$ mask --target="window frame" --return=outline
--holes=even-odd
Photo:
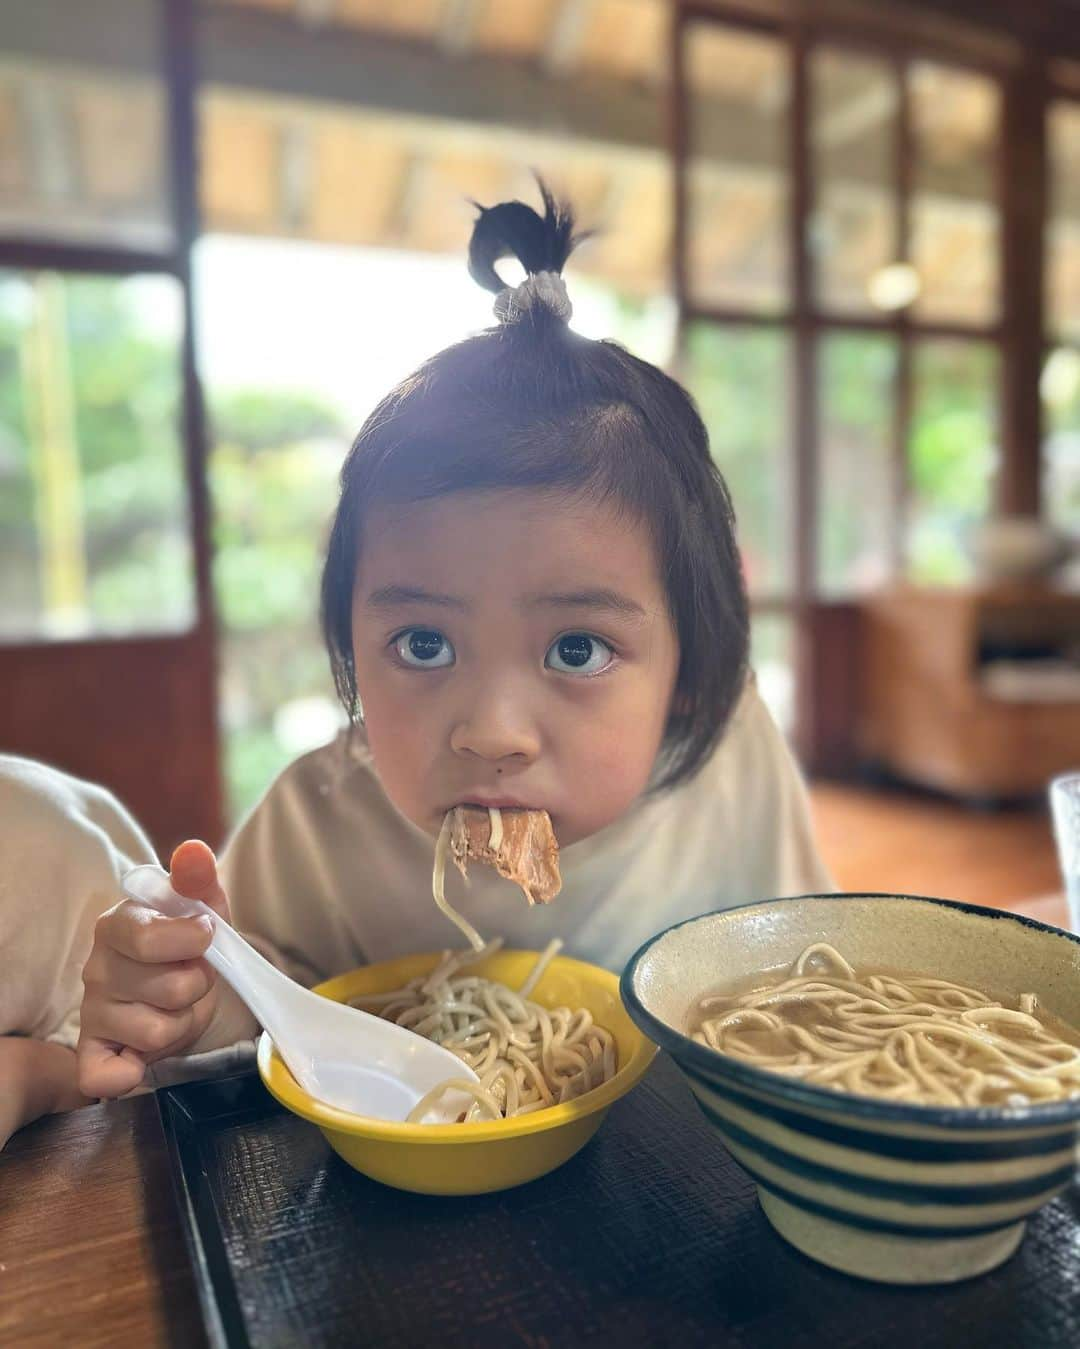
[[[1002,453],[996,483],[996,509],[1007,514],[1039,511],[1041,426],[1038,375],[1046,345],[1043,310],[1043,227],[1046,217],[1046,62],[1039,57],[994,42],[972,51],[949,35],[921,28],[913,35],[887,19],[845,21],[807,13],[785,3],[771,4],[767,13],[730,0],[677,0],[671,23],[673,206],[673,287],[678,311],[676,368],[685,370],[686,336],[691,323],[780,327],[791,336],[790,441],[793,463],[795,540],[793,584],[788,592],[751,596],[754,614],[782,614],[793,620],[795,661],[795,743],[802,749],[814,741],[810,680],[815,612],[821,607],[817,547],[821,426],[818,383],[820,339],[833,333],[881,333],[896,341],[897,359],[891,425],[892,500],[888,554],[893,576],[902,577],[906,562],[905,529],[910,500],[909,442],[913,418],[915,348],[924,339],[946,338],[984,342],[996,348],[999,374],[996,403]],[[901,311],[891,314],[851,314],[829,309],[816,297],[808,229],[814,206],[810,58],[820,46],[870,56],[890,64],[898,93],[893,142],[893,202],[898,260],[910,257],[915,151],[907,73],[913,62],[928,61],[993,79],[999,93],[999,128],[994,165],[994,196],[998,210],[999,315],[990,323],[942,322]],[[789,71],[787,224],[790,260],[788,305],[768,314],[696,302],[688,275],[690,130],[694,97],[687,80],[687,51],[693,27],[707,24],[771,38],[786,47]],[[1012,186],[1018,172],[1025,183],[1024,202]]]
[[[217,696],[217,633],[212,587],[206,417],[196,358],[191,252],[199,233],[196,145],[196,6],[193,0],[154,0],[149,18],[158,59],[156,75],[164,96],[165,212],[171,243],[162,249],[88,241],[37,238],[26,232],[0,230],[0,267],[114,278],[142,275],[171,277],[180,286],[181,322],[178,350],[180,394],[178,441],[181,448],[194,573],[195,611],[193,626],[182,632],[91,633],[84,637],[32,638],[0,646],[0,672],[15,693],[6,724],[12,751],[46,759],[107,786],[135,805],[141,821],[163,855],[182,837],[195,833],[217,844],[225,831]],[[136,745],[160,726],[159,700],[182,722],[158,742],[171,759],[171,771],[163,775],[153,755],[117,752],[124,739],[124,716]],[[94,709],[91,718],[82,715],[82,704]]]

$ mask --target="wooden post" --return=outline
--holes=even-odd
[[[1003,306],[1001,461],[996,502],[999,514],[1039,514],[1042,423],[1039,386],[1044,344],[1043,235],[1046,205],[1046,80],[1043,60],[1032,57],[1006,79],[1003,86],[1000,168],[1002,190],[1002,284]]]

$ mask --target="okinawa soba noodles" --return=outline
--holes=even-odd
[[[475,1098],[464,1117],[464,1122],[522,1115],[575,1099],[612,1077],[618,1065],[613,1035],[594,1023],[588,1010],[546,1009],[528,998],[561,944],[553,941],[541,956],[522,988],[516,992],[499,982],[468,973],[468,966],[500,949],[502,942],[496,939],[477,952],[448,952],[435,970],[390,993],[358,997],[353,1004],[432,1039],[453,1052],[476,1072],[480,1085],[459,1078],[442,1083],[416,1105],[407,1122],[418,1122],[445,1092],[454,1088]]]
[[[929,1105],[969,1106],[1047,1103],[1080,1095],[1080,1035],[1039,1011],[1035,994],[1023,994],[1015,1010],[970,987],[918,974],[857,973],[834,947],[821,943],[806,947],[787,973],[745,993],[705,995],[690,1013],[689,1030],[696,1041],[741,1061],[817,1085],[880,1099]]]

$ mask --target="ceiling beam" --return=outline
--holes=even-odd
[[[520,61],[466,52],[451,62],[439,48],[342,26],[300,26],[295,19],[251,8],[199,4],[198,8],[198,69],[205,84],[259,95],[299,100],[316,105],[511,128],[618,147],[661,150],[666,145],[662,103],[657,98],[614,78],[596,77],[571,83],[552,79]],[[146,0],[94,0],[94,4],[73,4],[68,0],[0,0],[0,56],[15,61],[37,61],[87,72],[154,75],[159,69],[153,25],[147,23]]]
[[[27,131],[30,151],[29,158],[40,198],[54,208],[78,199],[79,194],[78,156],[74,142],[70,113],[62,86],[51,80],[43,80],[23,87],[18,91],[23,123]]]
[[[435,37],[438,45],[447,55],[458,57],[463,56],[471,49],[480,15],[482,0],[443,0],[443,7]]]
[[[281,128],[278,150],[278,198],[280,222],[286,232],[302,234],[305,230],[312,197],[313,173],[311,134],[310,127],[295,122]]]
[[[574,67],[590,15],[592,0],[561,0],[553,18],[542,59],[545,70],[552,75],[568,75]]]
[[[367,114],[393,120],[403,132],[436,143],[476,133],[516,154],[523,140],[557,142],[569,156],[599,150],[606,156],[668,155],[663,97],[622,80],[593,74],[569,79],[552,77],[519,60],[466,52],[451,61],[439,48],[334,25],[311,27],[277,13],[206,3],[198,6],[199,68],[206,91],[248,98],[294,118]],[[0,63],[27,76],[36,64],[83,75],[155,75],[158,67],[155,39],[145,0],[94,0],[94,4],[71,4],[69,0],[0,0]],[[691,122],[692,152],[718,173],[775,173],[776,124],[744,101],[712,97],[695,100]],[[978,199],[984,190],[978,166],[955,166],[943,180],[923,179],[927,190],[946,197]],[[857,147],[833,154],[829,165],[836,179],[864,182],[873,171]],[[572,4],[563,13],[582,12],[584,6]]]
[[[337,0],[296,0],[296,15],[301,23],[314,27],[319,27],[332,21],[336,8]]]

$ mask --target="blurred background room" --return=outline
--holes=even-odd
[[[569,277],[579,331],[616,338],[680,376],[697,398],[734,497],[754,614],[754,661],[765,696],[808,772],[824,853],[842,887],[945,895],[1060,918],[1058,873],[1044,795],[1050,776],[1080,766],[1080,3],[1068,0],[714,0],[0,0],[0,749],[46,760],[113,788],[165,851],[188,834],[218,842],[290,759],[328,740],[342,723],[314,613],[322,544],[342,458],[362,419],[391,384],[433,351],[490,322],[490,298],[469,280],[462,261],[476,201],[535,200],[534,169],[571,200],[595,237],[574,256]]]

